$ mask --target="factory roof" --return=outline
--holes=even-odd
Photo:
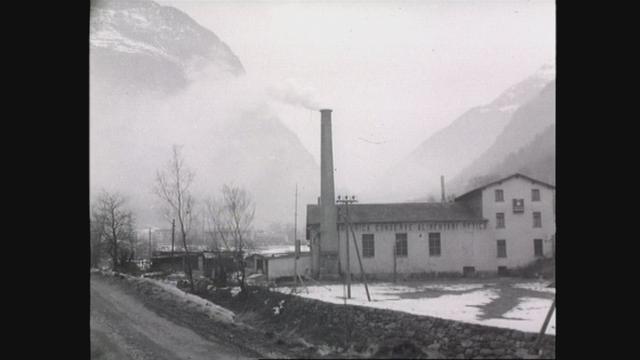
[[[555,189],[554,185],[541,181],[519,173],[514,173],[514,174],[486,184],[468,191],[461,195],[455,198],[460,199],[477,191],[482,190],[490,186],[502,183],[513,178],[522,178],[534,183],[553,189]]]
[[[484,219],[476,215],[468,208],[464,205],[459,203],[421,202],[413,203],[393,203],[371,204],[351,204],[348,209],[350,221],[354,223],[376,223],[409,222],[421,222],[436,221],[440,222],[453,221],[484,221]],[[319,224],[321,221],[321,206],[313,204],[307,206],[307,225]],[[337,205],[340,214],[339,219],[340,223],[344,222],[343,214],[345,214],[345,205]]]

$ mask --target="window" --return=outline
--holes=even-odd
[[[504,213],[496,213],[496,228],[505,228],[505,218]]]
[[[532,193],[531,191],[532,197],[532,201],[540,201],[540,190],[538,189],[532,189]]]
[[[497,257],[500,258],[505,258],[507,257],[506,240],[497,240]]]
[[[440,256],[441,254],[441,244],[440,233],[429,233],[429,255],[432,256]]]
[[[524,199],[513,199],[513,212],[516,213],[523,213],[524,211]]]
[[[496,189],[495,192],[495,201],[498,202],[503,202],[504,200],[504,194],[502,189]]]
[[[533,212],[533,227],[536,228],[541,228],[542,226],[541,212]]]
[[[375,256],[374,239],[374,235],[372,234],[363,234],[362,237],[362,253],[364,258],[371,258]]]
[[[395,253],[397,257],[407,257],[408,255],[407,233],[397,233],[396,236],[396,253]]]
[[[534,239],[534,255],[537,257],[542,257],[543,255],[543,243],[542,239]]]

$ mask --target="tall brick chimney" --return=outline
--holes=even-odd
[[[332,110],[328,109],[321,109],[321,180],[320,191],[321,189],[320,203],[322,218],[320,228],[320,237],[312,253],[312,271],[316,278],[319,274],[321,266],[321,255],[324,253],[337,253],[338,249],[337,238],[337,208],[335,204],[334,171],[332,144],[332,131],[331,116]]]

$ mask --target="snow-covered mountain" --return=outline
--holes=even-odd
[[[472,108],[453,121],[450,125],[430,136],[411,153],[382,176],[379,184],[371,192],[370,198],[374,198],[378,201],[405,201],[424,198],[428,195],[436,195],[440,193],[440,176],[444,175],[447,183],[457,176],[479,156],[490,148],[508,124],[516,110],[536,97],[548,83],[555,78],[555,67],[551,65],[544,65],[531,76],[507,89],[489,104]]]
[[[223,184],[234,184],[242,186],[251,192],[256,203],[256,221],[260,226],[273,221],[292,222],[295,186],[299,184],[299,203],[315,202],[319,189],[319,167],[295,134],[284,125],[275,111],[246,74],[241,62],[228,46],[211,31],[201,26],[180,10],[145,0],[133,1],[93,1],[91,13],[90,50],[90,180],[92,193],[101,189],[116,190],[128,196],[140,226],[166,227],[158,202],[152,191],[157,170],[165,167],[173,144],[182,145],[186,162],[196,173],[193,190],[199,201],[209,195],[218,195]]]
[[[551,183],[555,183],[555,103],[556,98],[555,79],[545,86],[539,94],[527,103],[519,107],[503,130],[496,139],[493,145],[474,159],[472,163],[461,171],[459,175],[451,181],[450,188],[455,192],[461,193],[475,186],[478,182],[476,178],[490,177],[497,178],[508,175],[512,172],[523,172],[530,176]],[[526,152],[521,151],[526,148]]]
[[[208,71],[212,69],[235,76],[244,74],[244,69],[240,61],[227,45],[212,32],[201,26],[183,12],[172,7],[160,5],[152,1],[136,0],[92,0],[90,23],[90,66],[92,75],[99,74],[104,75],[98,83],[111,79],[115,79],[133,89],[140,88],[159,90],[170,92],[184,87],[202,71]]]

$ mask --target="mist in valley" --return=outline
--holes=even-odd
[[[553,55],[553,46],[546,44],[550,31],[530,39],[531,44],[516,42],[510,37],[486,36],[470,30],[497,31],[488,25],[490,19],[505,19],[503,23],[526,33],[527,25],[505,15],[528,10],[531,24],[547,15],[552,7],[543,2],[530,5],[516,4],[500,7],[455,6],[406,4],[396,8],[385,3],[367,7],[314,4],[308,8],[285,3],[242,5],[172,1],[97,1],[92,14],[90,82],[90,189],[92,198],[101,190],[124,193],[140,227],[168,228],[171,222],[162,215],[162,204],[152,191],[157,171],[167,166],[173,145],[181,145],[186,163],[195,173],[192,191],[200,205],[208,198],[219,196],[223,184],[237,185],[250,191],[256,204],[255,227],[266,229],[294,222],[295,190],[298,186],[298,230],[303,232],[306,205],[316,203],[319,192],[320,108],[333,108],[333,136],[336,194],[355,194],[364,202],[396,202],[414,200],[439,193],[439,175],[452,179],[488,150],[509,123],[513,112],[527,102],[497,103],[512,86],[527,78]],[[473,177],[483,175],[472,171],[457,180],[460,189]],[[473,35],[488,43],[454,42]],[[527,101],[536,96],[541,85],[527,88]],[[530,144],[523,142],[502,152],[511,154]],[[495,53],[491,60],[483,56],[489,49]],[[534,168],[548,169],[546,162]],[[429,37],[419,35],[431,30]]]

